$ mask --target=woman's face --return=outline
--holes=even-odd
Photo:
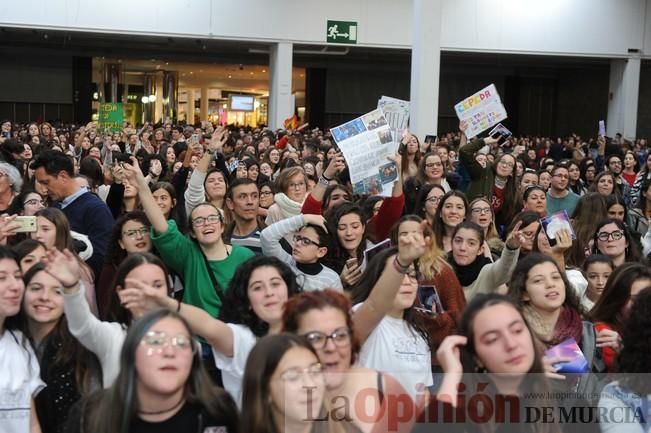
[[[561,308],[566,298],[566,288],[560,272],[554,263],[546,262],[533,266],[528,273],[525,285],[526,289],[522,299],[538,310],[548,312],[554,312]]]
[[[333,148],[329,148],[326,155],[327,155],[327,159],[329,160],[335,157],[336,153],[336,150]]]
[[[316,174],[315,168],[313,164],[309,163],[304,163],[303,167],[306,174],[311,176]]]
[[[150,252],[152,247],[150,235],[149,227],[136,220],[129,220],[124,223],[122,230],[121,237],[118,242],[120,247],[128,253],[126,254],[131,254],[145,252]]]
[[[161,130],[156,130],[154,134],[154,137],[156,141],[160,141],[163,140],[164,136],[163,131]]]
[[[99,148],[94,146],[90,148],[89,153],[88,155],[98,160],[102,159],[101,158],[101,152]]]
[[[20,268],[22,273],[24,274],[33,266],[37,263],[42,260],[46,253],[45,247],[38,245],[35,249],[24,256],[20,261]]]
[[[248,178],[254,181],[256,181],[258,177],[259,173],[259,168],[256,164],[252,165],[248,168]]]
[[[418,292],[418,282],[415,269],[412,264],[410,267],[411,276],[409,273],[404,275],[401,285],[393,301],[393,310],[403,311],[413,306]],[[399,225],[398,234],[399,238],[407,236],[413,233],[417,233],[422,236],[424,234],[420,223],[413,221],[405,221]],[[388,259],[385,267],[392,265],[391,258]]]
[[[627,317],[631,307],[635,301],[639,293],[646,288],[651,286],[651,279],[646,278],[642,278],[634,281],[631,286],[630,293],[630,297],[627,303],[624,308],[624,315]]]
[[[0,259],[0,318],[4,319],[8,317],[15,316],[19,312],[24,291],[24,286],[20,270],[16,262],[12,259]]]
[[[624,222],[625,214],[625,210],[624,206],[618,203],[615,203],[608,208],[608,218],[615,219]]]
[[[523,175],[525,167],[521,161],[517,161],[516,164],[516,176],[519,178]]]
[[[442,197],[445,193],[441,189],[437,188],[432,188],[428,194],[425,203],[425,212],[429,218],[434,218],[436,215],[439,203]]]
[[[442,221],[446,226],[451,227],[455,227],[464,220],[466,213],[464,202],[460,197],[454,196],[449,196],[443,204],[441,210],[441,217]]]
[[[196,169],[197,166],[200,159],[200,157],[193,155],[191,158],[190,166],[192,170]]]
[[[540,172],[538,183],[543,189],[547,190],[549,187],[551,183],[551,175],[549,172],[545,171],[541,173]]]
[[[452,252],[454,260],[459,266],[466,266],[472,264],[479,255],[483,254],[483,245],[480,241],[480,235],[475,230],[463,228],[458,230],[452,240]]]
[[[273,172],[270,165],[268,163],[264,162],[260,164],[260,172],[265,175],[265,176],[270,177],[272,176]]]
[[[407,143],[407,152],[409,155],[413,155],[417,153],[419,149],[418,141],[414,135],[411,135],[408,142]]]
[[[29,321],[39,326],[54,326],[64,313],[63,306],[63,297],[61,293],[61,283],[55,278],[44,271],[40,271],[35,274],[27,284],[23,301],[23,309]]]
[[[588,283],[587,289],[586,290],[589,298],[595,301],[601,297],[607,281],[613,270],[608,263],[600,262],[594,262],[588,266],[585,273]]]
[[[213,245],[220,242],[223,231],[223,223],[220,212],[211,205],[199,205],[193,210],[191,215],[192,221],[192,233],[200,244],[207,245]],[[213,222],[208,222],[208,218],[213,219]]]
[[[45,124],[44,123],[41,127],[42,131],[42,134],[47,137],[49,137],[51,134],[51,128],[49,125]]]
[[[585,176],[587,182],[591,182],[594,180],[596,173],[596,169],[593,167],[589,167],[586,169]]]
[[[510,155],[503,155],[497,163],[496,167],[496,171],[497,175],[503,178],[509,177],[509,176],[513,175],[516,163],[515,159]]]
[[[636,161],[635,160],[635,156],[631,153],[627,153],[624,158],[623,164],[625,169],[632,170],[634,169]]]
[[[280,160],[280,153],[277,149],[273,149],[269,154],[269,159],[273,164],[277,164]]]
[[[493,216],[491,207],[489,203],[485,201],[481,200],[476,202],[472,205],[471,210],[470,220],[474,222],[484,229],[488,228],[492,222]]]
[[[344,249],[350,253],[356,251],[363,239],[364,231],[365,228],[359,215],[355,213],[351,213],[341,216],[337,225],[337,235],[339,242],[343,249]]]
[[[272,410],[278,414],[277,419],[291,420],[293,422],[303,422],[307,419],[316,419],[321,409],[325,392],[325,376],[318,358],[310,351],[302,347],[292,347],[282,357],[270,379],[269,388]]]
[[[521,244],[521,249],[524,251],[532,251],[533,247],[533,243],[536,238],[536,234],[540,225],[539,221],[536,221],[520,229],[525,240]]]
[[[157,265],[150,263],[144,263],[133,268],[125,277],[124,288],[131,289],[140,289],[140,286],[136,282],[146,285],[166,296],[168,295],[168,283],[167,276],[163,270]],[[130,311],[134,319],[138,319],[149,311],[141,307],[131,307]],[[117,287],[118,292],[122,290],[122,287]]]
[[[256,269],[252,272],[248,282],[247,293],[251,308],[258,318],[271,325],[279,323],[282,319],[283,310],[288,298],[288,289],[285,281],[275,267],[271,266],[263,266]]]
[[[173,148],[172,147],[168,147],[166,151],[166,160],[168,163],[169,164],[173,164],[176,160],[176,156]]]
[[[211,200],[222,199],[226,193],[226,185],[223,174],[220,172],[213,172],[206,178],[205,185],[206,193],[210,201]]]
[[[37,240],[41,242],[45,245],[47,249],[55,247],[57,230],[55,224],[46,218],[42,216],[37,216],[37,230],[31,234],[31,238]]]
[[[23,209],[22,216],[32,216],[39,210],[44,208],[46,203],[38,193],[34,192],[28,194],[25,198],[23,205]]]
[[[614,259],[625,254],[625,250],[628,246],[624,231],[619,228],[615,223],[609,223],[600,228],[597,237],[597,245],[598,249],[601,253]],[[601,240],[606,238],[608,240]]]
[[[472,323],[473,337],[477,363],[491,373],[514,374],[523,374],[529,372],[535,360],[535,353],[533,339],[521,314],[512,305],[501,303],[482,308],[476,315]]]
[[[285,193],[290,199],[298,203],[302,203],[304,199],[307,192],[307,187],[305,177],[300,173],[289,179]]]
[[[236,178],[238,179],[243,178],[247,178],[248,176],[248,170],[245,162],[241,161],[240,161],[237,167],[236,172]]]
[[[263,208],[268,209],[274,202],[274,198],[273,193],[270,187],[269,186],[265,186],[260,189],[260,206]]]
[[[137,197],[138,193],[137,187],[136,185],[131,183],[126,177],[123,181],[124,191],[124,196],[123,194],[124,199],[132,199],[136,197]]]
[[[574,182],[578,180],[580,176],[580,170],[578,166],[574,164],[570,164],[572,165],[569,165],[568,170],[569,178],[571,182]]]
[[[176,203],[168,191],[164,188],[160,188],[152,193],[154,199],[156,203],[163,213],[167,219]]]
[[[30,145],[26,143],[25,145],[24,143],[24,150],[21,154],[21,158],[25,161],[27,161],[31,159],[33,155],[32,149]]]
[[[475,160],[483,167],[486,167],[487,162],[487,158],[485,154],[481,153],[479,153],[475,156]]]
[[[542,216],[546,213],[546,195],[542,190],[534,189],[528,194],[525,204],[526,209],[533,211]]]
[[[165,317],[154,323],[137,346],[135,353],[135,367],[137,378],[136,389],[143,394],[163,396],[167,397],[182,392],[189,378],[192,366],[195,347],[195,343],[182,322],[172,317]]]
[[[30,136],[38,136],[39,134],[39,130],[37,125],[35,124],[30,124],[28,128],[28,132]]]
[[[340,341],[337,346],[331,338],[326,340],[325,346],[321,348],[314,348],[317,352],[319,360],[325,370],[326,387],[330,389],[337,388],[342,385],[345,380],[345,373],[350,369],[352,362],[352,348],[350,338],[346,341]],[[345,313],[336,308],[330,307],[326,307],[322,309],[312,309],[302,315],[299,320],[297,334],[303,336],[312,332],[319,332],[327,336],[331,336],[335,331],[348,330]]]
[[[609,175],[604,175],[598,180],[597,185],[597,191],[601,194],[605,196],[612,194],[614,189],[614,183],[613,178]]]
[[[439,155],[431,155],[426,158],[424,169],[426,178],[435,181],[441,179],[444,174],[444,171],[442,161]]]

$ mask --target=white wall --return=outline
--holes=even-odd
[[[358,45],[377,47],[410,48],[412,12],[412,0],[238,0],[118,0],[102,2],[75,0],[22,0],[19,7],[12,1],[0,1],[0,26],[29,27],[88,31],[261,41],[287,41],[296,43],[325,44],[326,19],[358,21]],[[441,46],[445,50],[525,53],[612,57],[626,57],[628,48],[647,49],[651,55],[651,15],[650,0],[443,0]]]

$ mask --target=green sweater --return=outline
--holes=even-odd
[[[216,293],[212,283],[201,251],[198,244],[181,233],[173,220],[168,220],[168,229],[165,233],[157,234],[152,227],[151,236],[154,245],[167,265],[183,278],[185,287],[183,302],[203,309],[214,317],[218,317],[221,306],[221,302]],[[217,281],[224,292],[226,290],[238,266],[255,255],[249,249],[233,245],[231,254],[225,259],[217,261],[210,260],[209,263]]]
[[[475,160],[475,154],[485,146],[484,139],[476,139],[467,143],[459,149],[459,158],[469,173],[471,181],[466,193],[467,198],[469,202],[476,198],[483,197],[491,199],[493,194],[493,187],[495,182],[492,164],[488,162],[485,168]]]

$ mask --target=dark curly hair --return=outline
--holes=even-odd
[[[290,267],[276,257],[262,256],[256,256],[241,264],[229,284],[228,289],[225,293],[221,311],[220,312],[219,319],[226,323],[241,324],[247,326],[257,337],[261,337],[267,334],[269,329],[269,324],[260,319],[252,310],[248,294],[249,281],[254,271],[262,267],[272,267],[276,269],[287,286],[287,295],[289,299],[302,291],[297,283],[295,275]]]
[[[651,369],[651,358],[649,354],[651,350],[651,287],[647,287],[639,293],[631,308],[628,318],[621,333],[623,347],[618,356],[618,372],[631,374],[623,377],[620,384],[642,396],[651,394],[651,381],[641,380],[637,373],[648,373]]]
[[[122,237],[122,230],[125,224],[130,221],[136,221],[142,223],[145,227],[150,227],[151,225],[145,213],[139,210],[135,210],[121,215],[113,226],[113,229],[107,245],[105,263],[110,263],[118,267],[127,256],[126,251],[120,246],[119,242]]]
[[[585,312],[573,287],[567,278],[564,270],[559,268],[558,265],[554,259],[543,254],[532,252],[527,255],[524,259],[518,262],[513,272],[510,280],[508,284],[508,295],[511,299],[518,307],[522,308],[525,303],[523,296],[526,291],[526,282],[530,271],[535,266],[546,263],[552,263],[558,270],[562,278],[565,288],[565,297],[564,306],[568,306],[579,312],[583,316]]]

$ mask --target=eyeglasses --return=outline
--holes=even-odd
[[[306,186],[305,182],[301,182],[297,183],[289,183],[288,186],[291,189],[301,189],[305,187]]]
[[[294,234],[293,239],[296,244],[300,244],[304,246],[316,245],[315,246],[320,248],[320,244],[306,237],[300,236],[302,235]]]
[[[147,227],[143,227],[139,229],[131,229],[124,232],[123,231],[123,235],[125,235],[128,237],[133,239],[133,238],[149,236],[151,230]]]
[[[426,201],[432,203],[432,204],[436,204],[440,202],[441,198],[442,197],[430,197],[426,199]]]
[[[195,227],[200,227],[205,225],[206,224],[214,224],[220,222],[222,222],[222,218],[221,215],[215,214],[204,217],[198,217],[192,220],[192,225]]]
[[[563,179],[569,179],[569,175],[561,174],[553,174],[552,177],[555,177]]]
[[[263,196],[267,196],[272,195],[272,192],[270,191],[261,191],[260,194],[261,198]]]
[[[618,160],[612,160],[607,164],[612,165],[622,165],[622,162]]]
[[[330,338],[337,347],[344,347],[350,345],[351,330],[347,328],[339,328],[329,335],[318,331],[314,331],[306,334],[304,336],[310,345],[315,349],[323,349],[327,344],[327,342]]]
[[[501,165],[504,167],[513,168],[514,166],[514,164],[505,160],[500,160],[499,163]]]
[[[191,338],[185,335],[171,336],[167,336],[165,332],[148,331],[141,341],[141,344],[147,347],[147,355],[150,356],[162,353],[165,348],[169,346],[173,347],[178,353],[178,351],[195,353],[197,349]]]
[[[624,231],[622,230],[618,230],[611,233],[605,232],[603,232],[599,233],[597,237],[599,241],[605,242],[610,241],[608,240],[612,238],[613,242],[622,239],[623,236],[624,238]]]
[[[479,215],[490,214],[491,212],[491,208],[489,207],[485,208],[475,208],[471,209],[471,212],[474,214]]]
[[[440,162],[434,162],[432,163],[426,163],[425,166],[427,168],[441,167],[444,165]]]
[[[44,207],[46,206],[46,202],[44,200],[40,199],[32,199],[25,201],[23,205],[26,206],[35,206],[40,204],[40,205]]]
[[[303,377],[308,376],[311,380],[319,379],[322,377],[324,370],[320,363],[316,363],[304,368],[296,367],[290,368],[284,371],[280,374],[280,378],[285,382],[294,383],[299,381]]]

